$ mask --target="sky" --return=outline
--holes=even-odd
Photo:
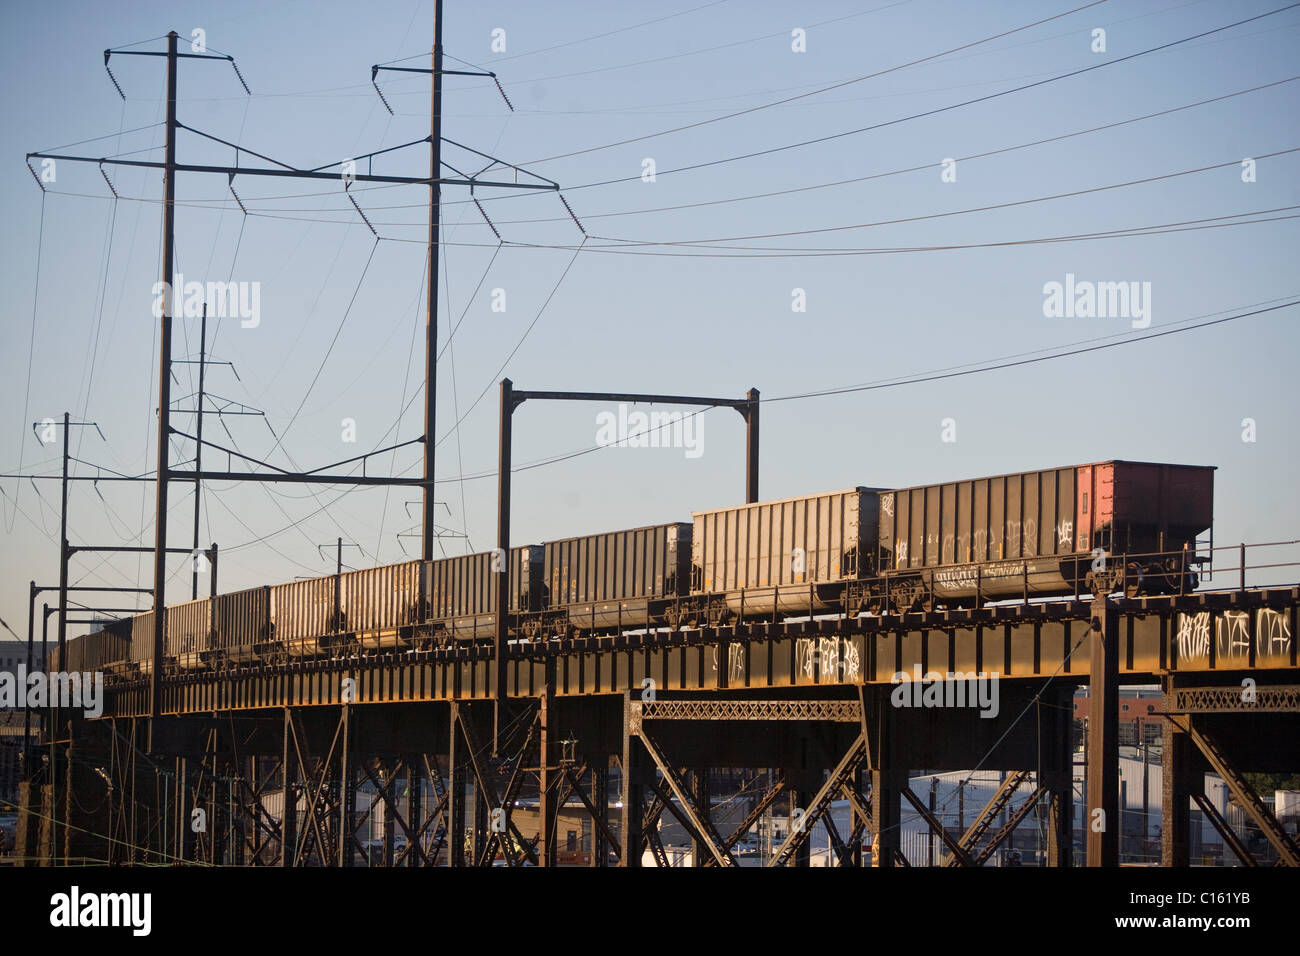
[[[437,394],[438,555],[487,550],[495,541],[498,380],[509,375],[517,388],[763,397],[760,496],[769,499],[855,486],[894,487],[1114,459],[1216,465],[1215,544],[1300,539],[1297,354],[1300,284],[1296,253],[1300,207],[1300,6],[1222,31],[1221,27],[1287,7],[1284,0],[781,3],[679,0],[664,4],[446,2],[445,67],[496,73],[513,111],[488,77],[445,78],[443,175],[464,178],[498,159],[558,184],[578,224],[551,190],[443,188]],[[162,176],[158,169],[57,161],[43,191],[22,163],[27,152],[162,161],[165,61],[103,54],[103,50],[162,51],[170,29],[191,49],[233,57],[252,95],[224,60],[183,59],[178,76],[179,162],[218,165],[319,167],[414,142],[357,165],[358,173],[428,175],[429,77],[381,71],[384,104],[369,81],[372,64],[428,67],[434,2],[288,3],[7,3],[0,7],[0,65],[6,83],[0,248],[0,475],[58,475],[61,433],[31,423],[73,415],[74,475],[148,475],[155,467]],[[180,173],[175,255],[186,281],[241,282],[249,309],[207,325],[210,366],[205,440],[285,469],[314,469],[421,436],[428,188],[415,185]],[[744,425],[733,410],[705,411],[674,447],[593,447],[617,405],[525,403],[514,417],[515,473],[511,539],[517,544],[669,521],[744,501]],[[215,481],[203,486],[200,542],[220,544],[220,591],[331,573],[340,536],[347,566],[365,567],[418,557],[418,496],[413,490]],[[28,582],[58,583],[59,482],[0,477],[0,619],[25,636]],[[153,546],[153,485],[82,481],[69,492],[71,543]],[[172,426],[192,436],[200,319],[176,317]],[[70,565],[73,584],[149,587],[150,555],[80,553]],[[1120,315],[1051,314],[1050,284],[1121,283],[1135,295]],[[193,485],[171,484],[169,545],[192,543]],[[366,474],[419,476],[418,445],[370,457]],[[189,560],[170,559],[168,603],[189,598]],[[1252,572],[1251,583],[1295,582],[1291,567]],[[190,467],[195,443],[174,438],[172,466]],[[1300,559],[1294,546],[1256,552],[1260,563]],[[226,470],[226,454],[207,448],[204,466]],[[870,384],[882,387],[797,399],[791,396]],[[993,363],[998,370],[934,378]],[[479,181],[517,174],[499,165]]]

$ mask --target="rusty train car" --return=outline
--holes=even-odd
[[[1113,461],[889,490],[864,487],[695,512],[692,520],[571,538],[512,549],[507,559],[494,552],[384,566],[245,590],[166,607],[163,668],[177,672],[310,658],[388,653],[494,638],[496,628],[498,574],[509,565],[508,630],[514,640],[550,640],[575,635],[695,626],[747,619],[898,613],[1012,599],[1069,595],[1096,589],[1133,595],[1195,589],[1203,534],[1212,533],[1214,467]],[[69,656],[121,677],[153,672],[153,612],[149,611],[68,642]]]

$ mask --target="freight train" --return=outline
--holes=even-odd
[[[492,639],[497,629],[497,575],[509,565],[507,623],[511,640],[540,641],[583,635],[829,615],[896,614],[1012,599],[1120,591],[1129,596],[1188,591],[1197,587],[1202,535],[1212,531],[1213,467],[1111,461],[917,487],[885,489],[863,487],[692,513],[692,520],[516,547],[506,557],[493,552],[391,565],[233,592],[165,607],[163,669],[173,673],[311,658],[399,652]],[[153,673],[154,610],[69,640],[63,670],[97,670],[128,680]]]

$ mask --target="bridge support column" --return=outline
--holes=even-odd
[[[557,799],[558,781],[554,773],[554,716],[551,712],[551,699],[549,694],[544,693],[539,699],[538,730],[539,785],[538,844],[538,864],[542,867],[554,867],[556,863],[556,832],[558,811],[562,809]]]
[[[1120,636],[1119,614],[1102,593],[1094,597],[1091,614],[1091,650],[1089,678],[1089,697],[1087,795],[1085,825],[1088,867],[1118,867],[1121,826],[1119,799],[1118,697],[1118,675]]]
[[[356,771],[353,761],[354,743],[351,724],[351,707],[346,703],[341,706],[341,739],[339,785],[339,809],[337,851],[337,866],[350,867],[354,865],[354,836],[356,829],[356,794],[355,781]],[[386,813],[385,822],[387,827],[390,817]]]
[[[448,799],[447,803],[448,829],[447,837],[450,866],[455,867],[465,867],[465,846],[466,788],[468,763],[470,756],[463,744],[459,726],[461,705],[453,701],[450,705],[450,734],[448,756]]]
[[[699,767],[691,771],[692,794],[699,814],[703,817],[708,817],[711,811],[710,769],[706,767]],[[703,867],[706,858],[712,858],[707,844],[701,840],[698,834],[692,838],[692,867]]]
[[[622,849],[618,866],[641,868],[645,842],[645,812],[644,793],[647,759],[643,747],[633,730],[631,707],[631,691],[624,694],[620,785],[621,809],[619,814]]]
[[[1194,789],[1200,789],[1190,772],[1192,745],[1188,735],[1182,726],[1166,718],[1162,726],[1161,805],[1161,866],[1166,867],[1187,867],[1191,864],[1189,843],[1191,820],[1190,812],[1191,798]],[[1174,710],[1174,688],[1172,678],[1166,678],[1162,709],[1167,714]]]
[[[791,784],[787,794],[789,812],[787,826],[788,833],[793,833],[797,827],[816,827],[816,822],[806,818],[810,805],[810,797],[815,790],[807,772],[786,767],[782,772],[783,778]],[[810,849],[812,841],[811,831],[797,846],[789,865],[795,867],[809,867],[811,858]]]
[[[608,867],[608,855],[611,849],[609,842],[604,836],[609,824],[609,800],[608,791],[610,758],[608,754],[601,754],[592,758],[590,793],[590,802],[597,812],[592,824],[591,855],[590,865],[594,867]]]
[[[871,804],[872,826],[872,867],[892,867],[897,865],[901,854],[901,810],[902,790],[909,786],[907,768],[898,766],[900,754],[896,736],[897,726],[895,710],[891,705],[889,688],[873,688],[864,698],[871,710],[874,720],[869,721],[868,762],[872,782]]]
[[[422,763],[419,755],[409,753],[404,756],[408,805],[407,821],[408,831],[408,842],[405,860],[407,867],[418,867],[422,861],[418,846],[423,828],[423,776],[420,770]]]
[[[1048,867],[1069,867],[1073,865],[1073,719],[1072,709],[1073,685],[1067,685],[1045,693],[1039,703],[1039,765],[1038,783],[1044,790],[1047,835],[1046,860]]]
[[[283,754],[281,766],[282,784],[282,803],[280,845],[280,865],[286,868],[294,866],[297,847],[297,797],[298,773],[295,769],[298,765],[293,737],[292,710],[286,707],[284,711],[283,734]]]

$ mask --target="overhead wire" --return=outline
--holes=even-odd
[[[1300,7],[1300,3],[1293,4],[1253,17],[1092,65],[1058,74],[1045,79],[886,121],[797,142],[735,155],[724,158],[656,171],[656,177],[697,170],[774,154],[869,132],[967,107],[1107,68],[1237,27],[1252,21]],[[640,174],[564,187],[566,192],[640,180]],[[551,158],[561,158],[625,144],[621,141]],[[681,128],[635,138],[632,142],[692,127]],[[502,197],[488,197],[494,201]],[[533,164],[546,160],[533,160]]]
[[[699,238],[691,240],[650,241],[598,236],[591,238],[620,244],[624,247],[655,246],[714,248],[716,244],[829,233],[924,221],[1043,203],[1177,178],[1242,165],[1238,157],[1228,161],[1131,180],[1025,199],[989,204],[944,212],[818,228],[736,236]],[[1274,158],[1300,151],[1300,146],[1258,154],[1256,160]],[[593,245],[592,249],[601,249],[600,245]],[[759,247],[734,247],[739,248],[763,248]]]
[[[42,189],[36,258],[32,314],[29,339],[29,352],[24,390],[25,394],[20,432],[19,454],[17,471],[22,472],[30,407],[31,385],[40,285],[40,278],[45,220],[45,207],[46,192]],[[6,522],[6,533],[12,532],[16,519],[19,489],[22,485],[20,480],[15,484],[14,508]]]
[[[1106,0],[1094,0],[1087,4],[1017,27],[898,65],[838,82],[807,92],[732,112],[719,116],[671,128],[565,153],[525,161],[520,165],[529,166],[657,138],[760,112],[788,103],[816,96],[945,57],[957,52],[985,44],[1071,15],[1098,5]]]

